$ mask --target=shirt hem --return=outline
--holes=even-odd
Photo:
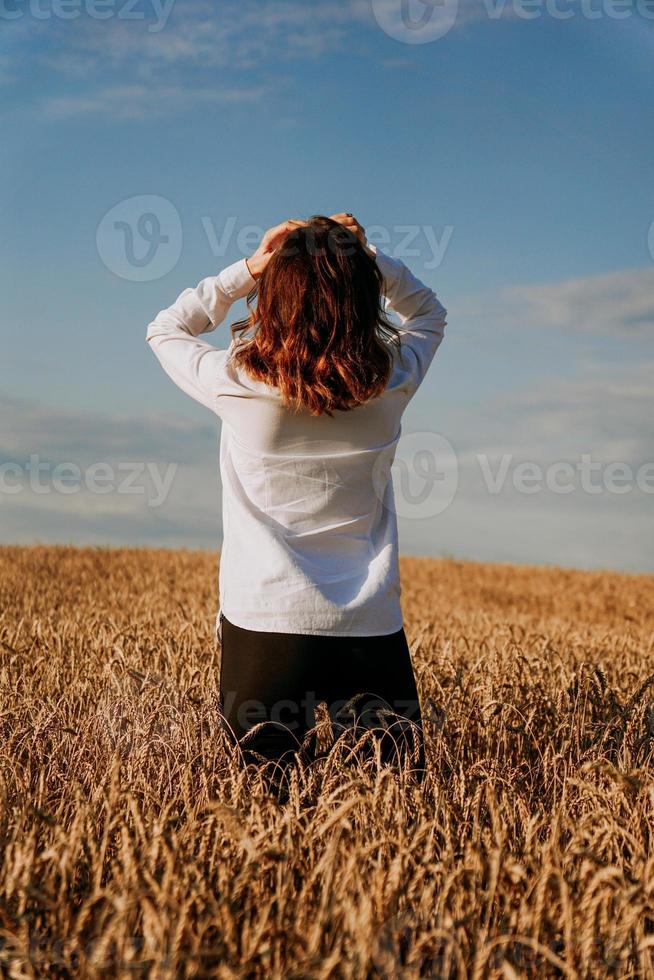
[[[248,622],[246,617],[229,615],[222,606],[221,610],[224,617],[234,626],[254,632],[276,633],[294,635],[307,635],[343,637],[378,637],[393,635],[404,628],[404,623],[401,619],[398,625],[388,630],[351,628],[353,629],[317,628],[300,627],[288,621],[282,622],[274,620],[262,625],[261,619],[255,622]]]

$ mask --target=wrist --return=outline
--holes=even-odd
[[[245,259],[248,270],[253,279],[258,279],[261,275],[263,269],[255,254]]]

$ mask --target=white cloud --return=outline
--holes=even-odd
[[[201,425],[168,416],[146,415],[139,418],[88,411],[64,410],[0,394],[0,415],[4,419],[0,433],[0,460],[26,460],[31,453],[37,453],[54,463],[72,461],[80,465],[87,465],[92,461],[152,460],[182,464],[197,464],[217,452],[218,424],[210,422]]]
[[[654,458],[650,418],[654,415],[654,391],[649,383],[654,361],[608,371],[590,370],[580,377],[548,383],[488,401],[481,412],[470,409],[444,432],[458,451],[459,487],[452,505],[436,518],[400,521],[402,550],[426,554],[448,553],[479,559],[654,570],[654,525],[650,517],[654,498],[635,489],[626,496],[605,492],[590,495],[577,485],[572,494],[555,494],[546,487],[533,496],[515,490],[515,467],[526,460],[544,467],[559,461],[576,462],[582,453],[590,453],[594,462],[625,462],[635,467]],[[157,489],[146,475],[138,478],[146,492],[96,494],[83,487],[71,494],[33,492],[26,478],[19,494],[0,494],[4,541],[72,541],[86,543],[218,546],[220,523],[217,430],[215,423],[199,424],[157,415],[140,420],[116,415],[56,410],[24,401],[1,398],[0,413],[9,423],[0,442],[0,462],[15,462],[23,466],[33,452],[50,466],[73,461],[87,474],[95,461],[114,464],[154,461],[161,476],[171,463],[176,467],[170,489],[162,506],[150,506]],[[503,453],[513,457],[505,482],[498,493],[490,492],[478,459],[484,453],[495,476]]]
[[[179,110],[200,104],[207,106],[252,102],[261,99],[265,92],[264,88],[225,88],[205,89],[163,86],[151,88],[141,85],[111,87],[84,95],[56,96],[45,99],[41,108],[50,118],[62,118],[87,114],[109,114],[114,118],[126,120],[150,119],[160,115],[166,115],[172,110]]]
[[[458,489],[452,505],[436,518],[401,522],[401,541],[404,548],[418,554],[451,554],[478,559],[654,571],[654,496],[639,486],[639,474],[651,487],[654,462],[654,437],[651,420],[654,416],[654,360],[613,366],[587,367],[578,376],[540,380],[531,387],[485,399],[482,405],[469,406],[439,431],[455,446],[458,464]],[[625,464],[629,491],[615,492],[611,464]],[[520,474],[524,463],[535,467],[537,488],[534,493],[524,492]],[[572,486],[571,492],[560,493],[556,486],[562,481]],[[593,487],[589,493],[583,479]]]
[[[5,423],[0,431],[0,510],[2,514],[2,540],[6,542],[58,541],[94,544],[151,544],[204,547],[219,544],[220,508],[218,469],[218,422],[199,424],[167,416],[132,417],[52,408],[25,400],[0,395],[0,413]]]
[[[654,361],[642,361],[618,366],[588,367],[585,372],[573,377],[541,380],[530,388],[499,395],[490,401],[476,418],[472,430],[468,415],[454,423],[453,438],[456,444],[468,457],[481,452],[496,456],[507,452],[538,462],[561,460],[592,452],[593,457],[607,462],[620,461],[638,465],[644,461],[654,459],[654,438],[651,421],[654,416]]]
[[[124,120],[185,109],[194,104],[191,97],[197,94],[197,102],[237,101],[207,94],[224,84],[225,92],[241,93],[242,100],[271,94],[279,83],[278,68],[299,60],[316,59],[329,52],[347,50],[352,57],[374,57],[379,64],[379,51],[367,43],[371,40],[383,43],[384,34],[372,14],[370,0],[267,0],[231,0],[218,4],[204,0],[188,0],[165,7],[165,14],[153,3],[142,4],[137,10],[119,1],[112,6],[113,15],[103,20],[93,16],[33,18],[28,14],[6,23],[6,51],[0,64],[0,84],[38,77],[40,71],[46,72],[47,84],[33,87],[38,101],[54,119],[99,112]],[[489,17],[486,0],[458,0],[455,28]],[[252,73],[271,78],[273,69],[276,78],[260,88],[251,85]],[[403,70],[407,59],[393,54],[383,64]],[[400,0],[390,0],[389,7],[400,17]],[[500,4],[500,17],[508,16],[512,6]],[[87,79],[94,79],[95,90],[86,91]],[[124,101],[118,95],[123,88],[132,94]],[[52,93],[44,99],[43,90]]]
[[[140,20],[120,16],[121,4],[115,7],[119,14],[105,20],[83,17],[64,21],[55,17],[35,21],[27,16],[9,23],[7,52],[0,67],[0,80],[11,77],[14,84],[24,75],[34,78],[40,71],[46,73],[47,85],[35,87],[37,106],[56,119],[99,112],[120,120],[138,119],[185,110],[197,105],[253,101],[268,96],[284,83],[278,67],[298,59],[313,59],[357,39],[350,29],[371,17],[365,2],[326,0],[317,3],[283,2],[262,3],[252,0],[216,5],[199,1],[173,5],[171,16],[159,30],[153,20],[154,8]]]
[[[56,18],[30,23],[30,31],[25,30],[28,16],[8,24],[16,50],[29,43],[33,58],[64,75],[92,69],[99,71],[128,65],[140,71],[176,65],[196,70],[220,67],[240,70],[301,57],[315,57],[342,44],[352,26],[372,20],[367,3],[356,0],[326,0],[309,4],[296,0],[262,3],[258,0],[244,0],[217,5],[200,1],[173,5],[171,16],[164,24],[157,24],[153,10],[138,18],[120,16],[120,3],[116,7],[117,15],[100,20],[85,16],[67,22]]]
[[[511,323],[522,326],[565,331],[609,334],[625,337],[651,336],[654,329],[654,266],[570,279],[554,283],[510,287],[502,291],[499,298],[500,310],[504,310]]]

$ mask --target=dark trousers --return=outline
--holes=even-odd
[[[335,738],[348,729],[354,737],[371,732],[381,740],[383,756],[388,759],[407,752],[416,759],[422,760],[422,732],[419,699],[404,629],[390,635],[358,637],[354,636],[323,636],[262,632],[239,628],[221,615],[222,653],[220,688],[223,716],[231,731],[248,752],[276,760],[296,753],[316,722],[316,707],[324,702]]]

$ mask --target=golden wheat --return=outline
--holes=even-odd
[[[654,977],[654,769],[654,578],[417,559],[403,559],[404,611],[427,721],[428,773],[422,784],[367,753],[351,757],[338,742],[324,758],[292,772],[285,796],[273,795],[263,769],[245,768],[221,734],[217,711],[219,657],[212,631],[216,602],[216,558],[209,553],[7,546],[0,550],[0,837],[0,965],[6,976],[351,978],[414,977]]]

